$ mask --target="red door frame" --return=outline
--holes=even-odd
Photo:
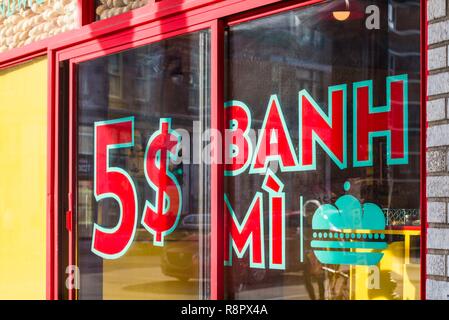
[[[223,154],[224,149],[221,143],[225,126],[225,121],[223,105],[224,105],[224,88],[223,84],[224,80],[224,23],[220,20],[214,20],[212,26],[211,49],[211,124],[212,132],[220,132],[220,136],[213,139],[213,150],[223,149],[220,153],[216,152],[212,161],[211,174],[211,229],[210,246],[211,250],[210,257],[210,264],[211,268],[210,272],[211,296],[211,300],[222,300],[224,297],[224,212],[224,167],[221,160],[216,158]]]
[[[65,219],[66,230],[68,233],[68,266],[73,266],[77,265],[76,243],[77,223],[75,204],[77,197],[76,162],[77,164],[77,92],[77,85],[76,76],[77,64],[70,60],[69,65],[69,97],[68,138],[69,138],[68,145],[69,150],[68,151],[68,192],[67,196],[68,206],[68,211],[66,212]],[[68,299],[73,300],[77,298],[77,292],[75,288],[68,288]],[[58,280],[56,276],[56,281]]]
[[[427,0],[421,0],[421,21],[420,25],[421,29],[421,41],[420,45],[421,63],[421,89],[421,111],[420,115],[421,119],[420,142],[421,161],[420,166],[420,204],[421,224],[420,269],[420,290],[421,300],[426,300],[427,260],[427,232],[428,228],[427,211],[427,192],[426,186],[427,168],[426,159],[427,145],[426,141],[427,133],[427,109],[428,93],[427,89],[428,73],[428,29]]]
[[[75,64],[80,62],[127,49],[133,48],[178,35],[207,28],[211,30],[211,105],[211,128],[221,131],[224,126],[223,103],[223,37],[225,23],[233,24],[320,2],[324,0],[295,1],[265,0],[177,0],[168,6],[162,2],[149,10],[145,7],[101,21],[93,22],[92,0],[80,1],[79,28],[30,45],[0,54],[0,69],[9,67],[39,56],[48,55],[49,72],[48,77],[49,86],[48,93],[48,140],[47,235],[47,299],[58,298],[58,237],[58,210],[61,199],[58,198],[58,165],[57,161],[59,141],[58,127],[59,113],[59,62],[70,60],[70,99],[69,103],[72,116],[70,121],[73,134],[75,117]],[[212,190],[211,199],[211,299],[224,299],[223,272],[223,249],[223,167],[215,161],[211,168],[211,185],[219,187]],[[425,169],[426,132],[427,70],[427,1],[421,0],[421,158],[421,299],[425,299],[426,259],[426,237],[427,227]],[[71,191],[69,197],[73,197],[74,167],[72,162],[70,171]],[[69,159],[74,159],[76,143],[71,139]],[[69,200],[69,212],[73,207],[73,201]]]
[[[69,250],[69,264],[73,264],[75,260],[75,216],[71,214],[74,210],[74,200],[76,196],[75,182],[76,138],[75,131],[76,105],[75,101],[76,91],[76,64],[85,61],[124,50],[141,46],[179,35],[204,29],[211,29],[211,123],[212,131],[222,132],[224,124],[224,111],[218,107],[223,105],[223,91],[224,69],[223,62],[224,28],[222,18],[248,10],[260,7],[263,1],[246,1],[243,8],[235,5],[240,1],[234,1],[232,8],[226,6],[227,11],[223,12],[223,7],[217,7],[215,12],[209,8],[199,8],[205,12],[187,12],[185,16],[176,16],[136,26],[118,33],[106,36],[101,39],[90,39],[77,45],[59,50],[56,54],[55,65],[64,60],[70,61],[69,90],[70,127],[69,132],[69,157],[70,161],[69,170],[69,210],[66,218],[71,219],[66,225],[70,225]],[[211,191],[211,251],[210,255],[211,265],[211,299],[224,299],[224,265],[218,261],[223,261],[223,192],[223,167],[219,159],[215,159],[211,167],[211,185],[218,186]],[[58,294],[56,287],[58,282],[57,275],[52,277],[54,289],[51,298],[56,299]],[[294,4],[298,7],[322,1],[316,0]],[[69,290],[69,298],[76,298],[76,290]],[[58,271],[57,260],[55,255],[53,272]],[[58,234],[55,234],[52,241],[56,247]],[[58,100],[54,96],[55,109],[58,109]],[[56,199],[53,211],[57,212],[58,201]],[[214,140],[217,148],[220,140]],[[53,179],[58,179],[56,171]],[[273,3],[278,1],[265,1],[267,3]],[[53,225],[57,226],[56,219]]]

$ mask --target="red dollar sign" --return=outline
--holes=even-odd
[[[144,170],[147,181],[152,189],[156,191],[156,205],[153,206],[149,201],[146,201],[141,223],[153,236],[153,244],[156,246],[164,246],[164,237],[174,231],[176,227],[181,213],[182,205],[181,189],[176,178],[169,169],[169,165],[170,159],[176,161],[178,157],[178,153],[180,146],[180,135],[171,129],[171,119],[160,119],[160,128],[149,139],[146,150],[144,160]]]

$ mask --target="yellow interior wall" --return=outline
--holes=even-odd
[[[420,266],[406,261],[406,249],[404,241],[398,241],[389,244],[387,248],[383,251],[384,255],[381,261],[376,267],[358,266],[351,267],[351,277],[352,283],[351,287],[352,295],[352,299],[361,300],[390,300],[394,299],[403,300],[415,300],[419,299],[420,272]],[[373,268],[377,268],[378,272],[376,274]],[[374,283],[376,283],[380,286],[377,289]]]
[[[47,58],[39,58],[27,63],[4,70],[0,70],[0,299],[45,299],[46,295],[46,198],[47,132]]]

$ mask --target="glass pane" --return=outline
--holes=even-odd
[[[209,221],[209,173],[207,167],[193,161],[195,154],[190,151],[201,128],[209,128],[209,32],[203,31],[169,39],[143,47],[81,63],[78,67],[78,110],[77,227],[78,265],[81,276],[79,299],[195,299],[208,297],[209,251],[207,233]]]
[[[226,297],[240,299],[418,299],[420,278],[420,49],[420,0],[376,1],[352,0],[346,1],[329,1],[229,27],[227,34],[226,123],[232,144],[227,145],[225,212],[228,225],[225,242],[226,274]]]

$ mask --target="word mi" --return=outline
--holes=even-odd
[[[328,113],[324,111],[305,89],[299,92],[298,121],[298,152],[295,152],[282,109],[276,94],[271,96],[255,147],[250,136],[251,126],[251,111],[242,101],[230,101],[225,104],[225,115],[227,120],[225,146],[225,175],[235,176],[245,172],[249,167],[249,174],[265,174],[271,161],[277,161],[282,172],[287,172],[316,170],[316,145],[318,144],[339,168],[343,170],[348,167],[347,144],[347,85],[329,86],[328,93]],[[386,106],[373,106],[373,81],[356,82],[353,86],[353,114],[352,118],[353,134],[353,167],[365,167],[373,165],[373,138],[386,137],[386,153],[388,166],[408,164],[408,75],[399,75],[386,78]]]

